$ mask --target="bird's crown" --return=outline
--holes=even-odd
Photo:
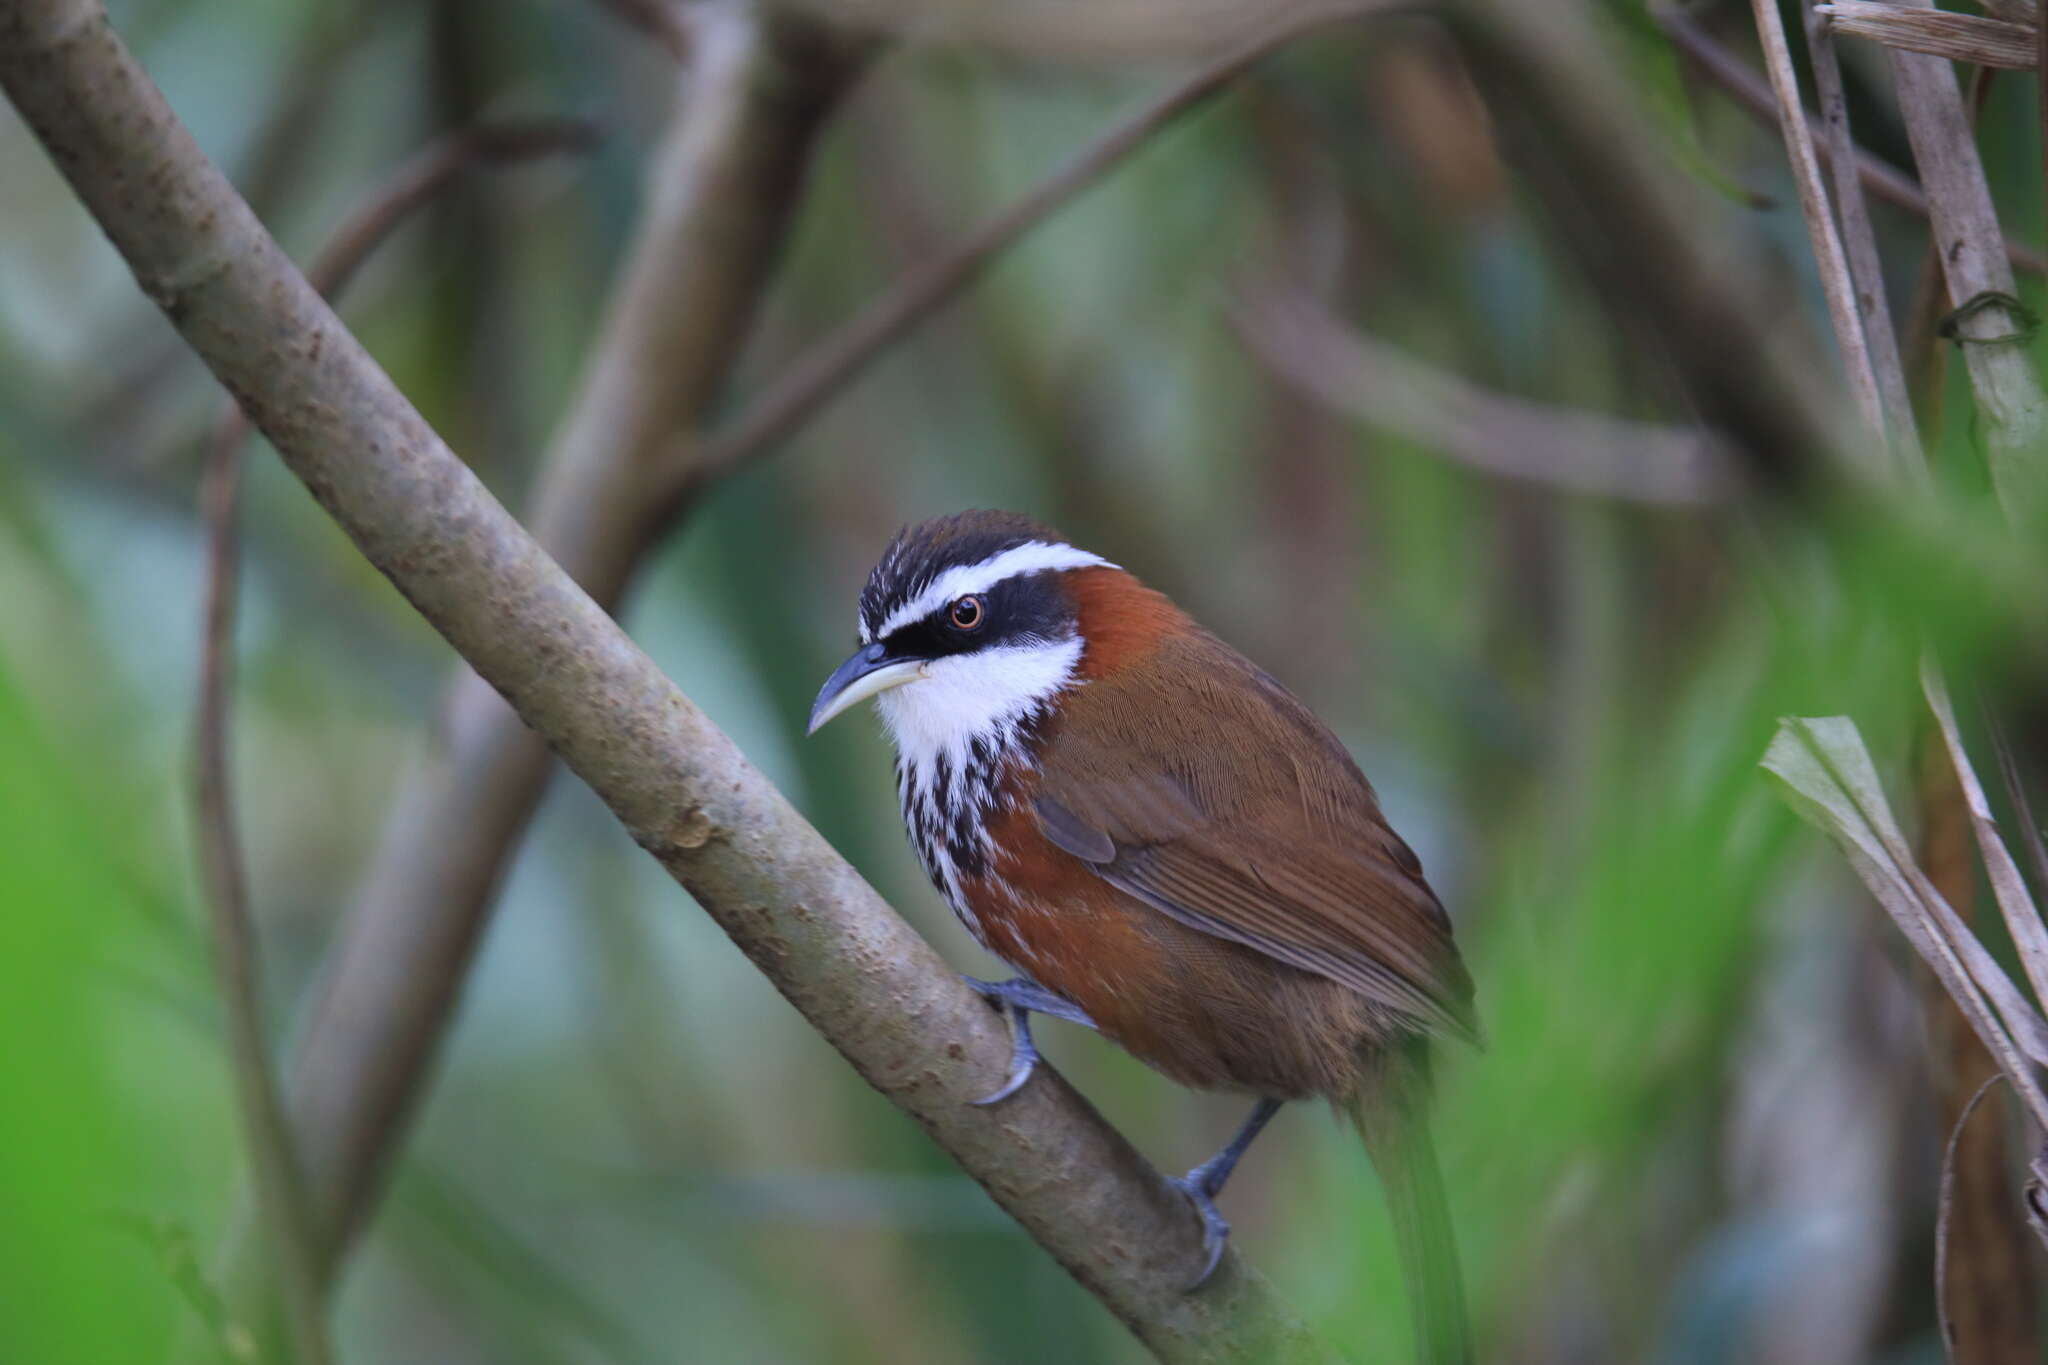
[[[870,574],[859,603],[861,637],[865,643],[883,639],[901,627],[924,618],[960,596],[987,591],[1007,579],[1052,570],[1100,566],[1107,561],[1069,545],[1057,531],[1022,514],[991,510],[971,510],[918,523],[900,530]]]

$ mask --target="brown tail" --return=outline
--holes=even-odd
[[[1420,1040],[1379,1053],[1372,1061],[1373,1080],[1349,1109],[1381,1181],[1390,1211],[1411,1306],[1420,1358],[1424,1365],[1472,1365],[1474,1358],[1458,1256],[1441,1177],[1427,1127],[1429,1084],[1426,1046]]]

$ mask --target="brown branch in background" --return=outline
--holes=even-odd
[[[1863,186],[1855,168],[1855,142],[1849,119],[1845,89],[1830,25],[1809,8],[1806,27],[1807,45],[1835,187],[1835,204],[1861,330],[1883,417],[1882,427],[1891,448],[1894,471],[1917,487],[1926,466],[1890,306],[1883,267]],[[1795,81],[1792,111],[1798,109]]]
[[[1939,57],[1889,50],[1896,94],[1930,203],[1930,216],[1953,311],[1947,328],[1961,350],[1983,426],[1993,483],[2009,517],[2022,528],[2037,528],[2048,513],[2048,463],[2040,455],[2048,445],[2048,403],[2024,342],[2032,323],[2014,295],[2015,282],[2003,249],[2004,238],[1975,142],[1973,126],[1950,64]],[[1921,0],[1901,0],[1917,8],[1932,8]]]
[[[668,129],[644,176],[648,200],[603,315],[596,341],[536,480],[531,526],[542,544],[603,607],[615,607],[653,538],[649,478],[675,432],[692,426],[722,383],[781,242],[814,136],[840,91],[860,68],[862,54],[808,23],[723,4],[694,10],[692,43]],[[447,1026],[500,881],[552,770],[545,745],[495,694],[465,668],[443,693],[436,746],[401,783],[388,825],[336,939],[291,1075],[291,1100],[330,1271],[367,1215]]]
[[[259,955],[250,918],[232,782],[231,753],[234,641],[240,553],[236,526],[241,480],[241,453],[250,426],[240,407],[230,399],[206,437],[200,491],[208,547],[195,742],[198,780],[197,829],[213,907],[213,934],[237,1067],[237,1087],[245,1112],[275,1275],[299,1358],[313,1362],[326,1359],[323,1260],[296,1144],[292,1137],[261,1030]],[[330,299],[404,219],[469,165],[508,163],[592,146],[595,131],[579,121],[556,119],[480,125],[442,140],[405,163],[345,218],[307,267],[308,283]]]
[[[910,1115],[1163,1362],[1334,1361],[1275,1301],[1261,1278],[1231,1253],[1203,1293],[1183,1292],[1199,1251],[1196,1222],[1179,1190],[1149,1166],[1050,1069],[995,1113],[970,1103],[1003,1068],[1010,1049],[1005,1026],[529,536],[431,429],[301,277],[173,114],[114,33],[98,0],[0,0],[0,84],[128,263],[138,282],[250,412],[285,462],[366,556],[602,798],[632,834],[862,1075]]]
[[[711,478],[698,468],[732,469],[771,448],[880,351],[975,280],[987,258],[1091,183],[1224,79],[1209,67],[1140,109],[944,260],[909,277],[810,352],[724,438],[688,443],[726,371],[780,237],[811,137],[858,61],[805,26],[772,21],[761,44],[716,11],[699,11],[688,96],[648,177],[652,205],[646,210],[581,385],[540,474],[533,525],[540,540],[602,606],[621,602],[641,562]],[[465,672],[443,700],[442,747],[406,781],[327,967],[324,989],[293,1073],[294,1115],[307,1141],[314,1195],[334,1248],[344,1247],[363,1214],[446,1024],[504,872],[551,771],[545,746],[493,695]],[[1292,27],[1265,40],[1267,50],[1297,31]]]
[[[2024,1247],[2000,1197],[1988,1208],[1982,1187],[1974,1199],[1959,1199],[1957,1186],[1972,1163],[1964,1144],[1975,1109],[2004,1076],[1994,1066],[1958,1108],[1944,1102],[1943,1125],[1948,1132],[1940,1168],[1936,1214],[1934,1292],[1938,1326],[1948,1359],[1958,1365],[2029,1361],[2035,1355]],[[1951,1294],[1957,1263],[1952,1247],[1959,1236],[1966,1244],[1986,1234],[1993,1235],[2007,1254],[1973,1256],[1963,1261],[1969,1294]],[[2003,1141],[1988,1148],[1999,1160],[1974,1162],[1977,1169],[2003,1173]],[[1978,1273],[2005,1270],[1989,1283],[1975,1278]],[[1981,1047],[1970,1050],[1980,1065],[1986,1059]],[[1965,1310],[1959,1315],[1951,1297],[1961,1300]],[[1944,1087],[1955,1094],[1961,1087]]]
[[[1251,37],[1141,104],[1009,206],[989,218],[943,256],[904,275],[840,327],[804,350],[733,420],[678,464],[669,496],[681,505],[702,487],[777,447],[895,343],[978,280],[1001,252],[1091,186],[1167,126],[1196,109],[1277,48],[1317,26],[1379,10],[1411,6],[1415,0],[1350,0],[1341,6],[1321,5],[1262,28]]]
[[[1777,103],[1766,81],[1676,5],[1653,6],[1652,17],[1697,71],[1729,95],[1741,108],[1761,120],[1776,124]],[[1900,208],[1924,218],[1929,213],[1926,194],[1912,177],[1865,149],[1855,149],[1857,175],[1867,191]],[[2008,237],[2004,246],[2014,267],[2035,275],[2048,274],[2048,255]],[[1835,152],[1830,140],[1822,140],[1816,148],[1823,161],[1832,167]]]
[[[1725,500],[1739,491],[1741,471],[1732,454],[1709,431],[1641,422],[1494,394],[1343,326],[1307,298],[1276,292],[1233,308],[1232,320],[1254,354],[1288,383],[1337,410],[1481,470],[1572,492],[1664,505],[1697,505]]]
[[[317,1245],[299,1158],[285,1113],[263,1026],[258,945],[250,915],[229,764],[230,694],[233,664],[232,640],[238,560],[235,532],[239,441],[217,440],[211,444],[202,474],[201,501],[208,539],[201,674],[196,713],[195,822],[210,922],[210,944],[223,1005],[237,1103],[268,1250],[276,1270],[272,1277],[297,1361],[322,1365],[330,1359]]]
[[[1753,0],[1753,13],[1766,68],[1777,104],[1779,124],[1806,225],[1820,282],[1849,385],[1870,434],[1878,439],[1872,453],[1881,455],[1886,447],[1886,415],[1864,330],[1848,260],[1821,175],[1812,126],[1806,114],[1777,0]]]
[[[400,165],[342,221],[310,259],[303,273],[315,289],[330,300],[344,290],[367,259],[408,217],[463,172],[471,168],[512,165],[552,155],[578,153],[594,148],[599,137],[595,124],[574,117],[482,122],[439,140]],[[208,438],[209,457],[217,459],[220,446],[238,447],[249,427],[239,407],[229,402]]]
[[[1676,174],[1664,149],[1649,136],[1617,60],[1583,6],[1510,0],[1458,0],[1448,8],[1502,136],[1510,140],[1515,162],[1562,227],[1561,233],[1622,333],[1666,360],[1705,423],[1728,438],[1763,486],[1789,491],[1813,487],[1857,463],[1839,435],[1835,400],[1808,378],[1817,367],[1793,329],[1769,328],[1758,281],[1733,270],[1698,209],[1697,190]]]

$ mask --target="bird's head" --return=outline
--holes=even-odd
[[[1047,704],[1076,678],[1083,651],[1079,611],[1068,575],[1117,567],[1068,543],[1055,531],[1020,515],[991,511],[971,511],[922,523],[899,532],[870,575],[859,604],[860,648],[827,679],[809,716],[810,733],[861,700],[874,697],[900,752],[957,751],[979,740],[992,743]]]

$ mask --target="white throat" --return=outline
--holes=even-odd
[[[938,659],[926,665],[922,678],[879,694],[875,701],[904,765],[916,769],[948,766],[957,771],[966,765],[977,740],[998,755],[1016,744],[1022,726],[1037,715],[1059,691],[1072,684],[1083,648],[1079,637],[993,647]]]

